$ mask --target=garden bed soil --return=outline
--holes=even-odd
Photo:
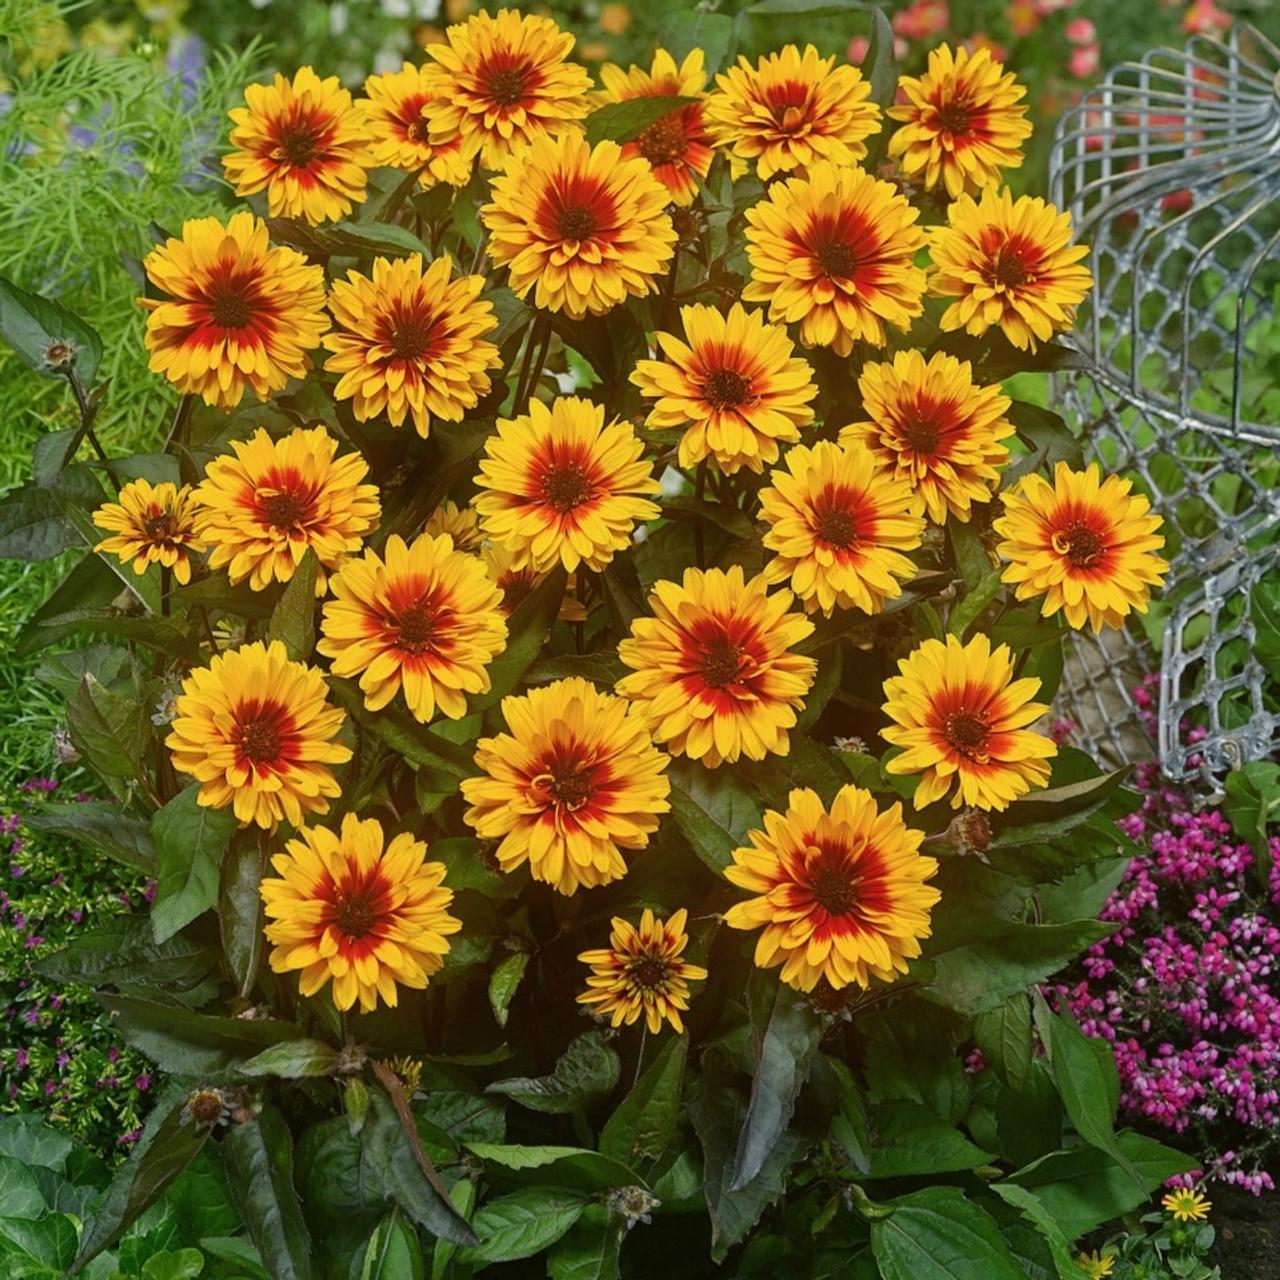
[[[1280,1280],[1280,1194],[1274,1193],[1257,1197],[1236,1188],[1214,1187],[1212,1196],[1213,1204],[1212,1219],[1216,1228],[1216,1241],[1210,1260],[1220,1267],[1223,1280]]]

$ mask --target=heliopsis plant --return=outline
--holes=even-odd
[[[277,1280],[356,1276],[749,1276],[985,1280],[1075,1272],[1082,1238],[1191,1165],[1142,1135],[1113,1131],[1111,1062],[1038,989],[1113,927],[1095,918],[1126,857],[1124,771],[1069,746],[1050,709],[1079,627],[1135,628],[1164,580],[1163,533],[1142,484],[1086,461],[1086,428],[1052,412],[1043,369],[1062,366],[1092,280],[1066,212],[1005,186],[1026,141],[1022,85],[988,53],[938,49],[924,75],[895,82],[887,23],[864,67],[843,54],[863,14],[801,0],[729,13],[662,10],[664,48],[623,44],[596,83],[553,15],[445,6],[416,54],[330,76],[305,65],[246,88],[218,149],[229,184],[187,192],[208,207],[146,252],[139,318],[154,380],[137,455],[94,427],[109,386],[102,339],[54,301],[0,280],[0,326],[38,375],[64,381],[71,417],[33,440],[34,479],[0,500],[0,552],[65,563],[67,575],[13,641],[66,714],[56,750],[81,804],[46,803],[36,822],[122,861],[147,889],[120,921],[39,962],[61,982],[94,983],[124,1044],[168,1079],[113,1187],[66,1222],[55,1271],[129,1271],[139,1215],[166,1194],[224,1266]]]

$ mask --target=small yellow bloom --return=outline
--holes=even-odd
[[[1178,1222],[1199,1222],[1207,1220],[1212,1206],[1211,1202],[1203,1193],[1188,1187],[1181,1187],[1165,1195],[1161,1202],[1163,1208]]]
[[[1091,1253],[1079,1253],[1075,1260],[1077,1264],[1091,1280],[1103,1280],[1112,1275],[1115,1259],[1112,1253],[1105,1251],[1095,1251]]]
[[[451,500],[447,499],[441,503],[427,520],[423,532],[437,537],[446,533],[452,538],[455,549],[467,552],[477,552],[481,549],[484,539],[479,523],[479,517],[474,506],[460,507]]]
[[[167,482],[152,485],[143,477],[122,486],[116,503],[106,503],[93,513],[93,523],[113,535],[96,544],[94,551],[112,553],[125,563],[132,563],[135,574],[142,575],[154,563],[171,570],[177,582],[187,584],[191,576],[190,553],[203,551],[206,545],[196,534],[191,488]]]

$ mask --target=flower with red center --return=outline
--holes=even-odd
[[[331,659],[334,676],[359,678],[367,710],[376,711],[386,706],[403,687],[407,707],[419,722],[429,723],[438,711],[455,720],[467,715],[466,694],[481,694],[491,687],[486,665],[506,646],[507,627],[499,611],[501,595],[477,557],[455,550],[451,537],[422,534],[408,546],[397,534],[388,538],[382,556],[370,549],[346,563],[331,582],[333,598],[324,604],[318,651]]]
[[[154,485],[142,477],[121,487],[116,503],[105,503],[92,514],[93,523],[111,535],[97,544],[93,550],[115,554],[123,563],[132,563],[135,574],[142,576],[153,563],[171,570],[178,583],[187,584],[191,577],[190,554],[204,551],[205,545],[196,534],[191,487],[165,482]]]
[[[680,107],[657,120],[621,149],[624,158],[641,157],[650,164],[654,177],[664,186],[675,205],[690,205],[698,193],[698,180],[706,177],[713,157],[712,141],[704,119],[704,108],[702,100]],[[618,103],[641,98],[678,96],[700,98],[707,82],[702,49],[692,49],[678,68],[667,50],[658,48],[649,71],[634,65],[626,72],[609,63],[599,70],[604,89],[602,103]]]
[[[374,1011],[379,1001],[396,1008],[399,988],[424,989],[450,949],[448,936],[459,931],[462,923],[448,912],[454,893],[443,884],[446,869],[443,863],[427,861],[427,844],[404,832],[386,842],[380,822],[345,814],[338,834],[321,827],[306,827],[270,860],[276,876],[264,878],[260,887],[267,920],[264,933],[272,948],[268,963],[276,975],[299,971],[299,994],[313,997],[331,981],[334,1006],[343,1013],[358,1003],[362,1012]]]
[[[999,182],[1001,169],[1021,167],[1024,157],[1020,146],[1032,133],[1032,125],[1024,118],[1028,108],[1020,102],[1027,90],[984,47],[971,54],[962,46],[953,53],[946,43],[929,52],[927,70],[921,77],[901,76],[899,90],[907,100],[888,109],[889,117],[903,123],[889,140],[888,155],[898,160],[906,177],[921,175],[926,190],[942,183],[951,199],[966,191],[973,192]]]
[[[501,8],[495,16],[483,11],[447,28],[445,41],[428,45],[425,51],[435,64],[426,68],[427,83],[433,97],[428,107],[429,139],[438,147],[459,139],[469,155],[480,149],[484,167],[500,171],[511,156],[528,143],[571,128],[589,112],[590,77],[584,68],[567,60],[575,39],[546,17]]]
[[[570,573],[582,565],[598,571],[630,543],[634,524],[656,518],[661,510],[650,498],[661,490],[643,456],[643,445],[629,422],[616,421],[604,426],[604,408],[579,397],[559,397],[549,407],[533,400],[526,415],[497,421],[497,431],[487,439],[476,485],[483,491],[473,502],[486,535],[516,553],[520,562],[542,573],[560,562]]]
[[[842,429],[841,443],[860,443],[870,449],[882,469],[911,486],[933,522],[944,525],[949,513],[962,522],[969,522],[973,503],[988,503],[998,485],[1000,472],[1010,458],[1004,442],[1015,430],[1004,416],[1012,403],[999,386],[980,386],[974,383],[971,365],[939,351],[927,360],[919,351],[897,352],[891,362],[864,364],[858,380],[865,419]]]
[[[235,126],[229,138],[234,149],[222,158],[226,174],[237,195],[247,196],[266,189],[269,216],[305,217],[311,225],[342,218],[365,199],[366,167],[372,163],[362,113],[353,106],[352,97],[335,75],[321,80],[309,65],[299,69],[292,81],[278,73],[271,85],[249,85],[245,91],[246,106],[229,111]]]
[[[308,549],[314,550],[317,560],[316,596],[324,595],[327,573],[360,547],[363,539],[377,524],[381,514],[377,487],[363,482],[369,468],[358,452],[336,457],[338,443],[322,425],[308,429],[298,428],[276,441],[261,427],[249,441],[232,441],[232,455],[216,458],[208,464],[204,481],[195,490],[198,535],[212,548],[209,564],[212,569],[227,568],[232,585],[248,579],[254,590],[263,590],[271,581],[288,582]]]
[[[685,428],[679,447],[680,465],[689,469],[710,456],[722,472],[732,474],[744,466],[757,473],[778,458],[778,444],[798,441],[801,427],[813,421],[811,402],[817,393],[808,362],[793,356],[794,347],[782,327],[765,323],[763,313],[734,303],[727,316],[708,306],[688,306],[680,309],[685,341],[663,331],[655,336],[666,360],[639,360],[630,378],[645,396],[657,399],[646,421],[652,429]]]
[[[369,151],[373,164],[419,173],[419,186],[428,188],[442,182],[455,187],[464,186],[470,178],[475,148],[466,146],[460,134],[437,144],[430,139],[428,109],[434,100],[428,68],[416,68],[406,60],[401,71],[368,77],[365,82],[366,98],[357,102],[369,140]]]
[[[167,742],[174,769],[199,781],[198,804],[216,809],[231,806],[239,822],[273,830],[283,820],[300,829],[309,814],[328,812],[329,800],[342,792],[329,766],[349,761],[352,750],[334,741],[344,721],[344,712],[327,704],[327,686],[321,671],[289,659],[283,644],[275,640],[268,646],[258,642],[212,657],[209,666],[197,668],[184,679]]]
[[[840,356],[848,356],[856,339],[881,347],[886,344],[886,324],[905,332],[923,309],[925,274],[913,261],[926,239],[916,224],[918,214],[892,184],[874,178],[858,167],[815,164],[806,177],[773,183],[767,198],[747,209],[747,254],[753,274],[742,295],[744,300],[769,302],[769,319],[782,324],[799,323],[801,340],[807,346],[831,346]]]
[[[150,282],[168,297],[137,300],[148,312],[145,343],[151,354],[148,368],[167,377],[181,393],[199,395],[206,403],[228,410],[237,407],[247,387],[262,401],[285,387],[290,378],[303,378],[312,365],[307,353],[319,345],[328,325],[324,309],[324,271],[290,248],[270,247],[266,224],[249,212],[238,212],[224,224],[214,217],[185,221],[181,238],[171,238],[148,254],[143,264]]]
[[[759,968],[780,967],[783,982],[808,993],[823,979],[836,990],[855,984],[866,989],[874,978],[889,982],[907,971],[907,962],[921,954],[920,940],[931,936],[930,914],[942,895],[926,882],[937,873],[937,861],[918,852],[924,833],[905,826],[900,802],[881,812],[870,792],[849,784],[839,790],[828,812],[816,792],[806,789],[792,790],[785,813],[765,811],[764,830],[749,831],[750,847],[738,848],[724,874],[733,883],[757,896],[731,906],[724,920],[732,929],[761,930],[753,959]]]
[[[918,810],[952,792],[951,805],[1002,811],[1013,800],[1047,783],[1051,772],[1047,761],[1058,753],[1053,740],[1027,728],[1050,709],[1032,700],[1042,684],[1038,677],[1014,678],[1014,666],[1007,644],[992,651],[988,637],[980,633],[964,644],[952,634],[944,642],[930,638],[898,663],[899,675],[884,681],[884,711],[893,724],[881,732],[885,741],[904,749],[884,766],[889,774],[921,774],[913,799]]]
[[[769,486],[760,491],[761,516],[768,526],[762,545],[775,553],[763,572],[769,583],[788,581],[807,611],[858,608],[871,615],[902,593],[900,584],[916,575],[916,565],[903,553],[919,546],[924,525],[908,485],[879,471],[871,454],[863,446],[843,447],[824,440],[811,448],[799,445],[787,451],[783,467],[771,472]]]
[[[385,413],[392,426],[399,427],[410,416],[419,435],[427,438],[432,417],[457,422],[491,389],[488,371],[502,364],[496,346],[487,339],[497,325],[490,302],[478,298],[485,281],[480,275],[452,276],[452,261],[447,253],[435,258],[426,269],[419,254],[394,259],[376,258],[370,278],[353,269],[333,283],[328,304],[337,326],[323,341],[331,353],[325,364],[326,370],[342,375],[333,393],[338,400],[352,399],[356,419],[364,421]]]
[[[438,537],[443,534],[449,534],[457,551],[478,552],[485,541],[479,525],[479,517],[473,506],[461,507],[451,500],[445,499],[426,521],[423,532]]]
[[[948,226],[933,228],[931,251],[934,266],[929,288],[935,296],[957,298],[943,314],[939,326],[946,332],[962,329],[977,337],[998,324],[1012,345],[1030,351],[1073,325],[1075,309],[1092,288],[1092,276],[1082,261],[1088,254],[1088,246],[1071,244],[1071,217],[1038,197],[1022,196],[1015,201],[1007,188],[999,191],[988,186],[977,201],[965,194],[948,206]]]
[[[583,678],[573,677],[502,700],[502,713],[509,732],[477,742],[476,763],[483,775],[462,780],[462,792],[470,807],[464,817],[481,839],[501,840],[495,855],[506,873],[528,863],[532,877],[566,894],[615,881],[627,872],[622,852],[643,849],[668,808],[667,757],[653,746],[644,721],[620,698],[600,692]]]
[[[1014,584],[1019,601],[1043,596],[1042,616],[1062,612],[1071,627],[1122,628],[1131,611],[1147,612],[1151,587],[1161,587],[1169,564],[1156,554],[1164,545],[1161,516],[1152,513],[1146,496],[1131,493],[1132,481],[1112,474],[1103,479],[1095,462],[1079,473],[1061,461],[1056,465],[1053,485],[1037,474],[1025,475],[1016,489],[1001,494],[1006,513],[992,524],[1001,539],[997,552],[1011,562],[1003,573],[1003,581]]]
[[[813,45],[807,45],[803,54],[791,44],[761,59],[753,67],[746,57],[739,57],[737,65],[717,76],[717,89],[707,99],[707,119],[714,138],[741,165],[754,162],[759,179],[766,182],[776,174],[803,174],[812,166],[824,160],[840,166],[852,165],[867,155],[865,139],[880,130],[880,108],[870,100],[871,87],[857,68],[847,64],[836,66],[834,55],[822,59]]]
[[[617,691],[640,706],[654,737],[674,755],[684,755],[713,767],[745,757],[758,761],[771,752],[785,756],[790,749],[788,729],[794,726],[817,670],[815,661],[792,650],[813,631],[813,623],[789,610],[794,598],[788,590],[769,595],[763,574],[746,581],[740,565],[727,570],[686,569],[682,583],[659,580],[648,600],[654,616],[634,619],[630,636],[619,643],[619,657],[633,671],[618,682]]]

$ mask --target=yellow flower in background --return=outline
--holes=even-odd
[[[590,77],[585,69],[567,60],[575,39],[549,18],[501,8],[496,15],[482,12],[446,29],[446,41],[427,45],[425,51],[434,64],[426,68],[427,84],[434,97],[427,108],[431,143],[439,147],[459,138],[470,156],[479,148],[485,168],[497,171],[524,145],[571,127],[589,112]]]
[[[1013,800],[1048,782],[1051,771],[1047,761],[1058,753],[1052,739],[1027,728],[1049,710],[1048,705],[1032,701],[1042,682],[1037,677],[1014,678],[1014,663],[1007,644],[992,650],[988,636],[978,633],[965,645],[955,635],[925,641],[897,665],[900,674],[884,681],[884,711],[893,724],[881,732],[884,740],[904,750],[885,764],[886,772],[897,775],[922,774],[913,797],[917,810],[951,793],[951,805],[1002,811]]]
[[[1109,1252],[1101,1251],[1095,1251],[1091,1253],[1079,1253],[1075,1260],[1077,1265],[1083,1270],[1090,1280],[1105,1280],[1113,1274],[1115,1256]]]
[[[901,596],[901,583],[915,577],[917,566],[903,553],[919,547],[924,526],[908,484],[878,471],[871,453],[860,446],[848,448],[824,440],[809,448],[797,445],[786,453],[783,466],[769,474],[770,484],[759,492],[761,515],[768,526],[763,538],[764,548],[775,553],[764,569],[767,582],[787,582],[809,613],[820,609],[827,617],[837,608],[879,612],[887,600]]]
[[[266,190],[269,216],[304,217],[311,225],[341,219],[366,198],[366,166],[372,165],[362,113],[354,107],[351,95],[334,75],[321,80],[310,66],[301,67],[291,81],[279,73],[270,85],[252,84],[245,89],[246,106],[228,112],[235,126],[229,135],[233,150],[222,158],[227,178],[238,196],[246,196]]]
[[[352,399],[356,419],[364,421],[385,413],[392,426],[400,427],[410,417],[419,435],[426,439],[433,418],[458,422],[492,386],[488,371],[502,364],[496,346],[487,339],[497,325],[491,303],[479,298],[485,279],[477,275],[452,276],[452,259],[445,253],[425,267],[420,255],[374,260],[369,277],[351,269],[344,280],[334,280],[328,302],[337,327],[323,341],[331,353],[324,365],[327,371],[342,374],[333,394],[339,400]]]
[[[526,415],[497,421],[496,434],[488,437],[476,484],[483,492],[474,500],[485,535],[517,552],[521,564],[528,563],[537,572],[544,572],[560,562],[570,573],[582,565],[594,570],[602,569],[617,552],[629,546],[635,524],[656,518],[661,510],[650,498],[661,490],[643,456],[643,444],[628,421],[615,421],[605,426],[603,408],[579,397],[558,397],[550,407],[532,400]]]
[[[290,378],[303,378],[312,365],[307,353],[318,346],[329,325],[324,309],[324,271],[290,248],[270,247],[266,224],[249,212],[238,212],[224,224],[216,218],[191,219],[183,224],[181,239],[173,237],[149,253],[143,262],[148,278],[166,298],[139,298],[139,304],[149,312],[145,339],[151,372],[163,374],[184,394],[200,395],[206,403],[228,410],[235,408],[248,388],[262,401],[285,387]]]
[[[775,182],[765,199],[746,210],[747,255],[753,274],[742,295],[744,300],[769,302],[769,319],[782,324],[799,323],[801,342],[807,346],[830,346],[842,357],[850,354],[854,340],[885,346],[886,324],[905,332],[922,310],[926,274],[913,261],[926,236],[916,224],[919,215],[893,185],[872,177],[860,168],[823,163],[812,166],[807,177]]]
[[[1005,441],[1015,430],[1004,416],[1012,403],[999,386],[978,386],[973,380],[971,365],[939,351],[927,360],[919,351],[897,352],[891,362],[865,364],[858,380],[866,420],[847,425],[840,433],[841,443],[859,442],[871,450],[878,464],[888,473],[907,483],[923,504],[930,520],[943,525],[949,513],[962,522],[970,520],[972,503],[989,503],[998,485],[1001,470],[1010,460]]]
[[[1178,1222],[1200,1222],[1207,1219],[1212,1206],[1210,1201],[1203,1193],[1188,1187],[1180,1187],[1165,1195],[1161,1201],[1162,1207]]]
[[[709,305],[681,307],[684,340],[663,331],[655,335],[665,360],[638,360],[629,380],[656,401],[646,420],[652,429],[684,428],[679,448],[679,465],[689,469],[710,456],[726,475],[745,467],[756,473],[777,460],[779,443],[792,443],[800,439],[800,428],[811,423],[815,414],[810,403],[817,393],[809,363],[793,355],[794,347],[783,328],[765,323],[763,313],[734,304],[725,316]]]
[[[816,661],[791,651],[814,630],[812,622],[789,610],[794,598],[789,590],[767,595],[767,581],[762,574],[745,581],[741,566],[726,570],[686,569],[681,583],[659,580],[648,600],[654,616],[637,618],[618,647],[619,657],[632,671],[617,684],[618,692],[637,704],[650,725],[654,739],[674,755],[684,755],[713,767],[742,758],[761,760],[769,753],[788,754],[789,734],[816,674]]]
[[[583,951],[577,958],[592,969],[585,991],[578,995],[576,1001],[609,1018],[612,1026],[632,1025],[643,1016],[648,1032],[658,1034],[666,1022],[679,1035],[684,1029],[681,1013],[688,1008],[689,982],[706,979],[707,969],[685,961],[687,910],[682,908],[663,921],[646,908],[638,928],[620,917],[612,918],[609,948]]]
[[[196,534],[191,486],[163,482],[153,485],[143,477],[123,485],[115,503],[105,503],[92,514],[93,524],[112,535],[95,544],[94,552],[115,554],[124,564],[132,563],[135,574],[142,575],[153,563],[169,569],[178,583],[187,584],[191,576],[190,554],[202,552],[206,546]]]
[[[167,743],[175,770],[192,776],[200,783],[199,804],[214,808],[232,807],[237,820],[272,831],[283,820],[300,829],[308,815],[328,812],[329,800],[342,793],[330,766],[347,762],[352,750],[334,741],[346,716],[327,702],[327,685],[321,671],[288,658],[284,645],[276,640],[268,646],[259,641],[212,657],[209,665],[194,669],[183,681]]]
[[[518,153],[491,185],[492,202],[482,207],[480,215],[489,232],[488,253],[496,266],[508,266],[511,289],[540,309],[565,312],[571,318],[605,313],[631,296],[644,297],[656,288],[655,280],[669,269],[677,237],[666,209],[670,197],[643,158],[624,159],[618,144],[606,140],[593,147],[576,131],[554,139],[540,138]]]
[[[509,732],[478,741],[475,760],[483,776],[462,780],[461,790],[470,807],[464,817],[481,839],[500,840],[495,856],[505,873],[528,863],[532,877],[564,894],[618,880],[627,870],[622,851],[643,850],[669,806],[668,758],[652,745],[645,725],[623,699],[599,691],[585,679],[573,677],[502,700],[502,713]]]
[[[450,949],[448,936],[459,931],[462,923],[448,912],[454,893],[444,885],[445,865],[427,860],[427,844],[404,832],[387,841],[379,821],[345,814],[338,834],[318,826],[304,829],[270,860],[276,876],[263,879],[260,889],[267,919],[264,932],[273,949],[268,960],[273,974],[299,972],[299,994],[313,997],[329,983],[335,1008],[346,1012],[358,1002],[362,1012],[371,1012],[380,1002],[396,1008],[400,988],[424,989]]]
[[[195,491],[197,533],[211,547],[210,568],[226,568],[232,585],[247,579],[255,590],[263,590],[273,581],[289,581],[309,547],[318,559],[316,595],[323,595],[328,571],[338,567],[348,555],[359,550],[364,537],[375,528],[381,515],[377,487],[363,482],[369,467],[358,452],[336,457],[338,443],[323,426],[298,428],[276,441],[261,427],[249,441],[232,441],[230,456],[217,457],[207,465],[205,478]]]
[[[942,184],[951,198],[998,183],[1001,169],[1021,167],[1024,158],[1021,146],[1032,133],[1032,125],[1024,118],[1028,108],[1021,102],[1027,91],[985,47],[971,54],[963,46],[954,51],[946,43],[928,53],[927,69],[921,77],[901,76],[899,86],[907,101],[888,110],[891,119],[903,122],[888,142],[888,156],[898,159],[905,176],[920,178],[927,190]]]
[[[838,792],[828,813],[817,793],[806,788],[791,791],[786,812],[765,811],[764,830],[749,831],[750,846],[735,850],[725,878],[756,896],[731,906],[724,919],[731,928],[760,931],[753,960],[760,969],[781,966],[781,980],[801,991],[812,991],[822,978],[836,990],[854,984],[866,989],[874,978],[889,982],[907,970],[907,962],[921,954],[920,940],[931,936],[930,913],[942,895],[926,882],[939,870],[936,860],[918,853],[924,833],[905,826],[900,802],[881,812],[870,792],[849,784]]]
[[[481,549],[484,539],[479,524],[479,518],[474,506],[460,507],[451,500],[445,499],[426,521],[423,532],[437,537],[447,533],[452,539],[454,547],[459,551],[477,552]]]
[[[1132,493],[1132,481],[1112,474],[1102,479],[1097,462],[1077,473],[1065,462],[1057,463],[1052,484],[1036,474],[1024,476],[1016,489],[1002,494],[1005,514],[992,524],[1001,539],[997,552],[1010,562],[1001,580],[1014,585],[1018,601],[1043,596],[1042,617],[1061,612],[1073,628],[1123,627],[1130,612],[1146,613],[1151,589],[1162,585],[1169,564],[1155,553],[1164,546],[1161,516],[1152,513],[1146,496]]]
[[[438,712],[456,720],[468,714],[465,695],[489,691],[488,663],[507,645],[507,627],[499,611],[501,595],[477,557],[455,550],[451,537],[422,534],[409,544],[396,534],[388,538],[382,556],[370,549],[347,562],[330,583],[333,597],[325,602],[317,651],[331,658],[334,676],[358,677],[367,710],[376,711],[386,706],[403,687],[407,707],[418,722],[429,723]]]
[[[713,157],[712,141],[705,119],[703,102],[695,102],[671,112],[647,127],[637,138],[622,145],[623,158],[641,157],[650,165],[653,175],[668,192],[668,198],[677,205],[691,205],[698,192],[698,180],[706,177]],[[603,85],[602,104],[623,102],[639,98],[676,96],[701,97],[706,84],[703,50],[696,48],[688,53],[678,68],[666,49],[657,48],[650,69],[632,65],[627,71],[608,63],[599,70]]]
[[[868,154],[864,139],[880,131],[880,108],[870,100],[870,85],[856,68],[846,63],[836,66],[834,55],[822,59],[812,44],[802,52],[792,43],[760,59],[754,66],[743,56],[735,66],[717,76],[717,89],[707,98],[707,121],[717,144],[729,150],[737,161],[754,163],[759,178],[766,182],[777,174],[800,174],[822,160],[849,166]]]
[[[935,296],[957,298],[944,313],[939,324],[944,332],[962,329],[976,337],[999,325],[1013,346],[1030,351],[1073,325],[1076,306],[1088,295],[1093,278],[1081,260],[1088,256],[1088,246],[1071,244],[1071,217],[1039,197],[1022,196],[1015,201],[1007,188],[999,191],[986,187],[978,201],[963,194],[948,207],[948,226],[932,229],[930,292]]]
[[[410,172],[419,171],[419,185],[427,189],[442,181],[454,187],[464,186],[469,181],[474,159],[474,148],[467,148],[460,133],[438,144],[432,142],[429,133],[428,107],[434,100],[428,67],[417,68],[407,60],[400,71],[368,76],[364,86],[367,97],[356,102],[369,142],[369,151],[373,165],[391,167]]]
[[[537,572],[527,563],[523,563],[519,552],[504,544],[486,542],[479,552],[489,576],[502,594],[500,612],[508,619],[526,597],[548,577],[550,571]],[[589,614],[575,595],[576,575],[570,574],[567,579],[558,615],[559,621],[574,622],[585,622]]]

